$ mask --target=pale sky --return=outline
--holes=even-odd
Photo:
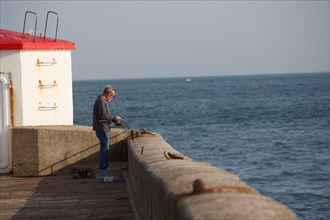
[[[329,41],[329,16],[330,4],[329,0],[297,1],[188,1],[108,1],[8,1],[1,0],[1,28],[21,32],[23,28],[24,15],[27,10],[36,12],[38,16],[38,23],[37,32],[43,34],[47,11],[51,10],[59,13],[60,17],[58,38],[76,42],[76,50],[72,52],[74,79],[105,79],[184,76],[182,77],[247,74],[282,73],[315,72],[330,72]],[[47,34],[54,37],[55,23],[54,17],[50,17]],[[31,15],[28,19],[27,30],[34,30],[34,19]]]

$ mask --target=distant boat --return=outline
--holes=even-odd
[[[188,78],[187,77],[186,82],[191,82],[191,80],[192,79]]]

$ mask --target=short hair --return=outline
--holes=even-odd
[[[113,86],[109,85],[108,85],[104,88],[103,93],[103,94],[107,94],[111,92],[111,93],[115,93],[114,92],[116,93],[116,90]]]

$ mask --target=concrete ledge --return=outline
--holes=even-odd
[[[164,151],[175,153],[179,153],[167,143],[159,134],[155,135],[148,135],[128,140],[128,158],[129,174],[132,193],[136,197],[137,205],[136,209],[140,210],[140,219],[239,219],[300,219],[290,209],[272,199],[264,197],[256,190],[240,180],[238,176],[216,167],[211,166],[206,163],[196,162],[191,159],[186,157],[182,160],[178,159],[169,159],[164,155]],[[197,179],[201,179],[207,192],[200,194],[193,194],[193,182]]]
[[[209,194],[205,194],[197,196],[193,196],[183,199],[179,203],[180,219],[251,219],[256,220],[275,219],[273,220],[282,219],[297,219],[297,216],[285,206],[270,198],[258,195],[239,193],[213,193]]]
[[[40,176],[49,175],[78,161],[98,152],[99,152],[99,142],[92,128],[88,126],[33,126],[29,127],[16,127],[12,129],[12,142],[13,164],[13,176]],[[120,129],[112,129],[110,153],[111,157],[110,160],[124,160],[126,157],[126,138],[128,134],[127,131]],[[98,164],[98,160],[94,162]]]

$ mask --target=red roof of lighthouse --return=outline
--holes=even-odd
[[[71,49],[69,50],[75,49],[75,43],[73,42],[57,39],[55,42],[55,39],[36,35],[35,41],[34,42],[34,37],[35,36],[31,35],[24,34],[24,40],[22,37],[22,32],[18,32],[2,29],[0,29],[0,50],[48,50],[67,49]]]

